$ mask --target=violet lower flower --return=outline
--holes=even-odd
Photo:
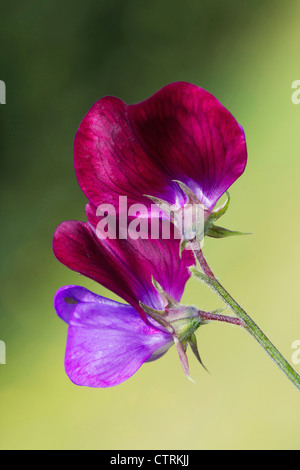
[[[218,226],[215,230],[213,223],[225,212],[227,204],[209,218],[217,201],[243,172],[246,166],[247,154],[244,131],[229,111],[212,95],[200,87],[184,82],[177,82],[166,86],[145,101],[129,106],[116,97],[104,97],[94,104],[81,123],[75,138],[74,150],[76,175],[81,188],[91,203],[96,207],[106,202],[117,208],[119,195],[128,197],[128,204],[141,203],[150,209],[151,200],[160,205],[165,204],[179,209],[188,203],[200,202],[205,212],[205,234],[219,238],[231,234]]]
[[[75,384],[93,387],[106,387],[119,384],[134,374],[145,361],[157,359],[175,342],[185,371],[188,375],[185,355],[184,351],[194,331],[201,323],[195,309],[179,307],[177,316],[171,311],[170,323],[157,322],[151,312],[164,312],[171,298],[176,303],[180,301],[185,285],[191,274],[188,268],[194,264],[193,253],[186,251],[179,257],[179,241],[175,239],[165,240],[100,240],[91,222],[68,221],[61,224],[56,230],[53,242],[54,255],[66,266],[92,279],[127,301],[129,305],[107,299],[78,286],[67,286],[59,289],[55,296],[54,305],[58,315],[69,325],[65,361],[66,373]],[[191,331],[190,338],[186,336],[187,317],[191,317]],[[173,316],[181,321],[179,329],[171,327]],[[150,314],[146,314],[145,310],[150,309]]]
[[[117,385],[131,377],[141,366],[146,361],[157,359],[173,345],[173,339],[171,334],[159,327],[152,326],[144,322],[132,306],[113,301],[95,294],[82,287],[76,286],[67,286],[60,289],[55,295],[54,305],[59,317],[69,324],[65,360],[65,366],[68,377],[76,384],[91,387],[107,387]]]

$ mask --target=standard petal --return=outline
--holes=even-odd
[[[173,343],[172,337],[169,333],[146,324],[135,310],[130,306],[106,299],[77,286],[68,286],[58,292],[56,298],[56,306],[58,315],[63,319],[66,315],[65,308],[69,308],[70,302],[63,306],[64,299],[73,299],[75,307],[69,319],[69,323],[65,362],[66,372],[70,379],[77,385],[92,387],[108,387],[120,384],[129,378],[140,368],[143,363],[151,358],[155,358],[155,354],[160,357],[159,351],[166,351]]]
[[[243,172],[246,166],[247,154],[244,132],[233,116],[214,96],[197,86],[183,82],[178,82],[166,86],[148,99],[138,104],[127,107],[129,119],[135,134],[141,143],[146,153],[168,174],[170,179],[179,180],[186,184],[210,210],[229,187]]]
[[[61,224],[56,230],[53,241],[53,247],[54,253],[58,260],[70,268],[94,280],[119,296],[132,305],[145,320],[145,314],[139,305],[140,301],[156,309],[160,309],[164,306],[161,299],[152,282],[152,275],[163,289],[178,301],[180,300],[186,283],[190,276],[189,267],[195,263],[193,253],[189,250],[185,250],[180,259],[179,252],[179,240],[173,239],[165,240],[139,239],[135,240],[129,239],[125,240],[115,239],[100,240],[96,235],[96,231],[90,224],[76,221],[69,221]]]
[[[125,103],[116,97],[105,97],[96,102],[84,118],[81,123],[75,137],[74,150],[75,169],[79,185],[89,200],[97,207],[101,204],[106,203],[112,204],[117,208],[120,196],[127,196],[129,205],[139,202],[150,206],[150,200],[143,195],[150,195],[161,197],[170,202],[174,200],[174,193],[182,194],[171,180],[165,174],[164,170],[158,168],[155,162],[151,160],[132,131],[127,115],[127,108]]]

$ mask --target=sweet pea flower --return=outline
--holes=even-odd
[[[67,375],[75,384],[92,387],[110,387],[121,383],[133,375],[144,362],[159,359],[176,341],[181,361],[185,361],[184,353],[187,343],[182,347],[180,342],[186,335],[186,310],[180,318],[184,323],[181,328],[183,335],[179,339],[172,328],[166,328],[149,316],[140,305],[144,305],[151,312],[164,311],[170,298],[177,304],[180,300],[186,283],[190,276],[189,266],[194,265],[194,257],[190,251],[186,251],[179,256],[179,241],[175,239],[165,240],[119,240],[100,240],[92,222],[92,211],[89,203],[87,210],[89,222],[68,221],[61,224],[56,230],[53,241],[53,250],[57,259],[69,268],[92,279],[125,300],[128,304],[117,302],[95,294],[82,287],[72,285],[60,288],[55,296],[54,306],[59,317],[69,325],[65,359],[65,367]],[[195,310],[189,309],[189,316],[197,316]],[[161,293],[154,282],[153,278],[161,288]],[[200,325],[199,318],[196,326]]]
[[[60,225],[55,232],[53,247],[56,257],[68,267],[92,279],[129,303],[124,304],[107,299],[79,286],[69,286],[59,289],[55,297],[54,306],[59,316],[69,325],[65,364],[67,374],[74,383],[93,387],[106,387],[119,384],[134,374],[144,362],[160,358],[175,342],[185,374],[189,376],[186,348],[189,344],[201,363],[194,332],[203,322],[196,308],[183,306],[179,303],[186,283],[190,275],[189,267],[196,263],[193,251],[183,250],[183,240],[173,234],[167,240],[161,239],[110,237],[102,239],[97,231],[97,218],[99,206],[109,205],[118,211],[120,196],[125,196],[128,205],[138,204],[151,210],[152,202],[160,204],[169,216],[168,207],[179,210],[189,203],[199,203],[205,210],[206,234],[219,237],[225,233],[213,227],[211,222],[220,217],[227,210],[228,202],[217,211],[213,209],[217,201],[244,170],[246,163],[246,148],[244,132],[231,114],[209,93],[194,85],[180,82],[166,86],[150,98],[136,105],[128,106],[118,98],[106,97],[96,103],[83,120],[76,135],[74,147],[76,173],[80,186],[88,199],[87,212],[88,222],[69,221]],[[191,223],[188,232],[193,236],[195,226]]]
[[[228,110],[213,96],[201,88],[183,81],[168,85],[143,102],[129,106],[116,97],[106,97],[96,102],[81,123],[75,138],[75,170],[79,184],[89,201],[87,208],[88,222],[69,221],[60,225],[54,234],[53,249],[58,260],[73,270],[90,278],[125,300],[126,304],[97,295],[82,287],[71,285],[59,289],[53,302],[58,315],[69,325],[65,361],[66,374],[75,384],[93,387],[109,387],[122,383],[134,374],[144,362],[158,359],[175,343],[184,372],[189,377],[186,349],[188,345],[201,363],[194,333],[199,326],[210,321],[219,321],[239,326],[249,332],[300,391],[300,377],[245,311],[220,283],[208,264],[202,251],[202,239],[206,235],[218,238],[238,234],[216,226],[214,222],[226,212],[230,198],[219,208],[215,208],[216,203],[246,168],[247,152],[243,129]],[[163,238],[125,237],[124,199],[130,206],[139,205],[145,207],[148,213],[154,201],[166,214],[157,211],[154,216],[155,221],[172,222],[180,237]],[[223,299],[236,316],[219,315],[221,311],[205,312],[180,304],[185,285],[191,273],[204,282]],[[107,233],[115,235],[115,221],[105,230],[106,219],[98,227],[97,216],[102,216],[112,208],[123,221],[119,226],[119,237],[106,237]],[[189,219],[184,210],[190,204],[196,205],[196,220],[188,221],[187,235],[177,223],[181,212]],[[200,269],[194,267],[195,259],[199,261]],[[143,208],[139,209],[147,223]],[[130,227],[136,232],[136,222]],[[133,216],[135,208],[128,215]],[[199,230],[200,220],[204,222]]]
[[[115,97],[104,97],[94,104],[82,121],[77,132],[74,145],[75,169],[79,185],[91,203],[96,207],[104,202],[112,204],[117,208],[119,195],[128,197],[128,204],[142,203],[150,209],[151,201],[148,196],[158,204],[165,204],[179,209],[188,203],[200,202],[205,212],[206,234],[217,237],[225,236],[222,230],[214,230],[212,222],[225,212],[224,208],[209,221],[210,215],[217,201],[243,172],[246,166],[247,154],[244,131],[229,111],[212,95],[200,87],[184,82],[176,82],[166,86],[144,101],[133,105],[127,105],[121,100]]]

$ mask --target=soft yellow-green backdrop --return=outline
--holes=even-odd
[[[251,236],[206,242],[205,253],[220,280],[260,326],[290,362],[293,351],[291,344],[300,338],[300,310],[299,301],[300,255],[299,245],[300,105],[291,103],[292,82],[300,78],[299,41],[300,4],[296,1],[151,0],[47,1],[31,1],[1,4],[0,37],[0,77],[7,85],[7,105],[0,105],[1,185],[1,258],[0,339],[6,342],[8,364],[0,366],[0,448],[10,449],[300,449],[300,394],[248,334],[230,325],[210,324],[197,332],[200,353],[211,374],[207,374],[190,355],[191,374],[197,383],[193,384],[185,378],[174,349],[157,362],[144,365],[130,380],[115,388],[96,390],[76,387],[65,376],[63,363],[67,327],[56,316],[52,306],[53,295],[61,285],[76,283],[115,298],[101,287],[61,266],[53,256],[51,244],[55,227],[65,219],[84,219],[85,199],[76,183],[72,158],[73,139],[79,122],[94,102],[105,94],[116,95],[131,103],[143,100],[165,84],[179,80],[190,81],[210,91],[232,112],[245,129],[249,154],[247,170],[231,190],[231,208],[222,221],[228,228],[254,232]],[[203,308],[217,308],[222,303],[200,283],[189,281],[183,300]]]

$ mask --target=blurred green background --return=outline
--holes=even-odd
[[[192,384],[184,376],[174,348],[159,361],[144,365],[134,377],[118,387],[98,390],[75,387],[64,373],[64,352],[67,328],[56,316],[52,306],[54,292],[64,284],[78,284],[115,298],[112,294],[59,264],[52,254],[52,237],[57,224],[68,219],[85,220],[84,207],[86,201],[78,186],[73,169],[73,141],[79,122],[94,102],[105,95],[117,95],[130,104],[145,99],[165,84],[179,80],[192,82],[210,91],[231,111],[245,129],[249,155],[247,170],[231,189],[231,207],[223,222],[228,228],[254,232],[250,237],[206,241],[205,252],[212,267],[229,292],[239,301],[290,362],[293,351],[292,342],[300,339],[299,283],[300,265],[299,235],[300,105],[291,104],[292,82],[300,78],[299,44],[300,36],[299,24],[300,6],[298,1],[176,0],[126,0],[1,2],[0,37],[0,77],[7,85],[7,104],[0,107],[1,185],[1,256],[0,339],[6,342],[8,364],[0,366],[0,448],[8,449],[300,449],[300,410],[299,393],[249,335],[230,325],[210,324],[197,332],[200,352],[210,375],[190,356],[191,373],[197,384]],[[189,281],[183,301],[204,308],[218,308],[222,302],[196,281]]]

